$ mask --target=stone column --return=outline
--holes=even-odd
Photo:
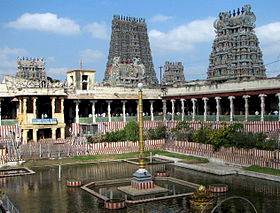
[[[33,135],[33,141],[36,142],[38,141],[37,135],[38,129],[33,129],[33,133],[32,131]]]
[[[171,99],[172,109],[172,121],[174,121],[175,113],[175,99]]]
[[[280,93],[277,93],[276,95],[278,98],[278,121],[280,121]]]
[[[60,129],[61,133],[61,139],[65,139],[65,128],[63,127]]]
[[[250,96],[248,95],[243,95],[243,96],[245,103],[244,107],[245,109],[245,122],[249,121],[248,120],[249,110],[248,98],[250,98]]]
[[[193,98],[191,99],[192,103],[192,121],[195,121],[196,111],[196,103],[197,99]]]
[[[22,132],[22,136],[23,144],[26,144],[27,142],[28,129],[23,129]]]
[[[207,104],[208,98],[207,97],[203,97],[202,99],[204,103],[204,122],[208,121],[207,120]]]
[[[57,128],[52,128],[52,139],[55,140],[56,140],[56,132]]]
[[[74,101],[75,105],[75,123],[80,123],[79,120],[79,105],[80,101],[78,100],[76,100]]]
[[[55,102],[56,98],[55,97],[51,97],[51,104],[52,114],[52,118],[56,117],[55,116]]]
[[[19,107],[18,111],[18,115],[21,114],[22,114],[22,100],[23,99],[19,98],[19,103],[18,107]]]
[[[220,117],[220,103],[221,97],[215,97],[216,103],[216,121],[219,122],[220,120],[219,121]]]
[[[233,96],[229,96],[228,98],[230,102],[230,122],[234,121],[233,120],[234,112],[234,106],[233,99],[235,99],[235,97]]]
[[[27,111],[27,99],[25,96],[23,99],[23,114],[26,115]]]
[[[62,98],[60,99],[61,103],[61,113],[65,114],[64,113],[64,98]]]
[[[111,102],[113,101],[106,101],[107,103],[107,107],[108,121],[111,122],[112,122],[111,115]]]
[[[92,123],[96,123],[96,117],[95,108],[96,100],[91,100],[90,102],[92,105]]]
[[[181,120],[184,121],[185,113],[185,104],[184,106],[185,99],[180,99],[181,101]]]
[[[33,110],[34,118],[37,118],[37,97],[33,97]]]
[[[166,121],[166,110],[167,112],[166,100],[162,100],[163,108],[163,121]]]
[[[128,101],[124,100],[122,102],[122,108],[123,118],[123,122],[126,122],[126,102]]]
[[[268,95],[264,94],[260,94],[259,96],[261,100],[261,121],[264,121],[265,107],[265,97]]]
[[[152,99],[150,102],[150,109],[151,121],[154,121],[154,116],[153,109],[153,105],[154,101]]]

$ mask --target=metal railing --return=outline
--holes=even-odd
[[[278,121],[279,119],[278,115],[264,115],[264,121]],[[91,124],[93,120],[92,121],[92,117],[80,117],[79,119],[80,123],[85,124]],[[259,115],[248,115],[248,121],[261,121],[261,116]],[[234,115],[233,117],[233,121],[238,121],[242,122],[245,121],[245,115]],[[221,122],[226,121],[230,121],[230,116],[228,115],[221,115],[220,114],[219,119]],[[96,122],[109,122],[108,117],[96,117]],[[112,116],[111,119],[113,122],[116,121],[123,121],[123,117],[121,116]],[[216,115],[207,115],[207,121],[216,121]],[[195,115],[195,121],[203,121],[205,116],[201,115]],[[181,121],[183,117],[179,114],[175,114],[174,116],[174,120],[177,121]],[[163,116],[161,115],[155,115],[154,118],[155,121],[161,121],[163,120]],[[192,121],[192,115],[185,115],[184,117],[184,121]],[[126,119],[128,121],[133,120],[137,121],[137,116],[127,116]],[[166,120],[168,121],[172,121],[172,117],[171,113],[166,115]],[[143,117],[144,121],[149,121],[151,120],[151,116],[145,116]]]

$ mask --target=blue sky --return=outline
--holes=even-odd
[[[247,4],[251,4],[252,10],[256,15],[256,32],[259,38],[263,54],[264,63],[267,64],[280,58],[280,19],[279,15],[280,1],[275,0],[265,1],[211,0],[176,0],[129,0],[50,0],[46,1],[26,0],[0,0],[0,74],[16,74],[16,56],[43,57],[47,60],[47,75],[63,80],[67,70],[78,68],[80,60],[84,61],[84,68],[95,69],[97,73],[97,81],[102,81],[108,56],[112,15],[117,14],[145,18],[148,26],[154,66],[159,76],[159,67],[167,60],[183,61],[185,69],[185,76],[187,80],[200,79],[206,78],[209,56],[214,36],[213,22],[220,11],[232,10]],[[267,66],[267,76],[275,76],[280,74],[280,62]]]

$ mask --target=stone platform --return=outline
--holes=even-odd
[[[134,196],[139,196],[155,194],[164,193],[169,191],[168,189],[155,185],[154,184],[154,188],[138,190],[139,189],[136,189],[129,185],[130,186],[126,186],[118,187],[118,191],[119,190],[129,195]]]

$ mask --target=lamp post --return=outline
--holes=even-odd
[[[144,147],[143,132],[143,95],[142,91],[143,85],[142,83],[138,83],[138,90],[139,88],[138,95],[138,101],[139,119],[138,123],[139,127],[139,153],[140,151],[139,158],[139,169],[143,169],[145,168],[144,153]]]
[[[143,84],[139,82],[138,87],[139,91],[138,92],[138,102],[139,118],[138,122],[139,128],[139,153],[140,151],[139,158],[139,166],[138,170],[133,173],[133,177],[131,181],[131,187],[138,190],[145,189],[145,190],[149,189],[154,188],[154,183],[152,179],[152,175],[145,169],[144,148],[143,128],[143,96],[142,92]]]

